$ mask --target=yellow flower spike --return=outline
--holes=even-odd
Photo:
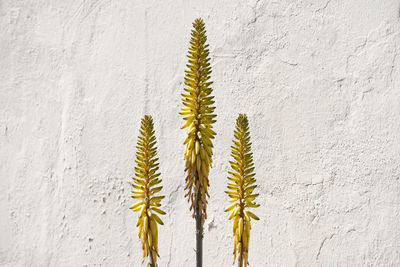
[[[228,171],[228,191],[224,192],[229,196],[231,204],[226,208],[226,212],[230,211],[229,220],[234,218],[232,232],[233,230],[234,248],[234,263],[238,254],[238,266],[248,266],[248,252],[250,237],[251,219],[260,220],[255,214],[248,210],[250,208],[255,208],[260,205],[253,201],[259,195],[253,193],[257,186],[253,184],[256,182],[255,178],[254,167],[251,150],[250,136],[247,116],[244,114],[239,114],[234,132],[233,144],[231,150],[232,161],[230,161],[231,171]]]
[[[212,161],[212,140],[216,134],[212,129],[216,117],[213,113],[215,109],[212,93],[210,77],[211,69],[205,26],[202,19],[198,18],[193,23],[193,27],[188,54],[188,62],[184,80],[185,87],[182,95],[182,100],[183,106],[180,113],[184,120],[183,129],[188,127],[188,131],[184,143],[186,145],[184,157],[186,162],[185,166],[186,178],[185,196],[191,204],[190,209],[193,209],[193,215],[196,221],[196,258],[197,266],[202,266],[202,250],[203,228],[204,223],[207,216],[207,202],[209,181],[208,176]]]
[[[200,212],[203,223],[207,216],[206,210],[207,208],[208,184],[208,175],[211,165],[212,149],[211,151],[212,144],[211,139],[215,137],[215,132],[211,129],[216,115],[213,114],[215,107],[211,106],[214,104],[212,93],[210,77],[211,71],[209,53],[205,28],[203,20],[199,18],[194,21],[191,36],[188,58],[187,70],[186,70],[184,94],[182,94],[182,100],[183,106],[180,114],[184,116],[184,123],[182,128],[189,128],[184,144],[186,144],[185,156],[187,177],[186,178],[186,187],[188,200],[192,202],[191,207],[195,215],[197,203],[201,201],[202,206]]]
[[[156,156],[156,140],[152,117],[147,115],[142,118],[137,145],[135,174],[132,185],[135,190],[132,190],[132,198],[140,200],[129,208],[139,212],[137,224],[138,230],[138,235],[141,240],[143,252],[143,262],[148,256],[150,261],[146,264],[151,267],[157,267],[158,245],[158,234],[157,223],[162,224],[161,219],[153,213],[152,210],[160,214],[165,214],[165,212],[159,208],[160,202],[164,197],[154,195],[162,190],[162,186],[158,186],[161,182],[160,175],[158,171],[158,159]]]

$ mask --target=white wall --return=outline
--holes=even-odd
[[[1,0],[0,8],[0,266],[140,266],[141,252],[135,226],[137,215],[127,208],[134,202],[130,197],[130,178],[133,174],[136,141],[140,119],[145,114],[152,114],[155,119],[165,196],[165,226],[160,229],[160,266],[194,266],[194,224],[184,196],[183,146],[184,130],[179,130],[183,120],[178,114],[191,22],[200,15],[206,22],[212,59],[217,115],[214,166],[211,172],[209,218],[205,224],[204,256],[205,266],[232,266],[231,225],[223,211],[228,203],[224,193],[231,141],[235,118],[240,111],[249,115],[261,206],[256,212],[262,219],[253,225],[249,259],[252,266],[400,266],[400,25],[399,0],[342,0],[154,1],[113,0],[85,1],[43,1]]]

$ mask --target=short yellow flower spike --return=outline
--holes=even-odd
[[[242,262],[244,262],[244,266],[248,266],[248,254],[250,235],[251,224],[250,219],[260,220],[254,213],[248,211],[248,208],[255,208],[260,206],[253,201],[260,194],[254,194],[253,191],[257,186],[253,184],[256,182],[255,178],[254,167],[251,150],[250,136],[247,116],[244,114],[239,114],[236,123],[236,128],[234,131],[234,137],[233,144],[231,147],[231,155],[233,159],[230,163],[232,170],[228,172],[229,174],[228,178],[230,181],[227,186],[230,191],[225,191],[228,195],[232,204],[225,210],[226,212],[230,211],[229,220],[233,219],[234,257],[234,261],[235,263],[237,253],[239,256],[239,266],[242,266]]]
[[[209,53],[205,28],[203,20],[199,18],[192,23],[194,28],[191,33],[190,48],[187,56],[188,62],[185,79],[185,86],[182,96],[183,107],[180,114],[184,116],[185,122],[181,129],[189,127],[184,143],[186,147],[184,156],[186,161],[186,166],[185,171],[187,172],[186,183],[187,196],[195,213],[197,204],[201,214],[202,224],[207,217],[207,201],[209,181],[208,178],[210,168],[212,163],[213,147],[212,140],[216,133],[211,129],[216,117],[213,113],[215,109],[213,100],[210,77],[211,71]]]
[[[143,261],[148,255],[149,259],[148,266],[157,267],[158,245],[158,224],[164,225],[162,221],[156,213],[163,214],[167,214],[159,208],[161,206],[160,202],[165,196],[156,196],[156,193],[160,192],[162,188],[159,184],[161,183],[160,174],[158,171],[159,167],[158,158],[156,158],[156,140],[152,117],[147,115],[141,121],[140,136],[139,134],[137,145],[135,174],[132,185],[134,189],[132,198],[141,200],[129,208],[134,211],[138,211],[139,215],[137,223],[138,231],[138,235],[142,242],[143,256]]]

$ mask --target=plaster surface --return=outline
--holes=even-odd
[[[185,131],[179,129],[183,121],[179,113],[191,22],[199,16],[205,19],[210,47],[217,115],[214,164],[210,174],[209,217],[205,224],[204,267],[232,265],[231,225],[223,211],[229,202],[225,194],[230,148],[235,120],[239,112],[248,114],[261,204],[256,213],[262,220],[253,223],[249,258],[251,266],[400,266],[400,4],[398,0],[341,0],[153,1],[102,0],[94,1],[44,1],[0,0],[0,266],[141,266],[141,250],[135,227],[137,215],[128,209],[134,201],[130,198],[130,178],[133,174],[136,141],[140,119],[146,113],[154,117],[165,199],[165,226],[160,228],[160,266],[194,266],[195,224],[184,195],[183,143]]]

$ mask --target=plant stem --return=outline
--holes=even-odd
[[[199,206],[199,202],[201,199],[201,191],[199,187],[197,194],[197,197],[195,210],[196,230],[196,266],[198,267],[202,267],[202,249],[203,233],[202,216],[201,211]],[[199,179],[198,175],[196,170],[195,176],[196,175],[195,179]]]
[[[150,248],[150,254],[149,267],[157,267],[157,265],[153,257],[153,250],[154,249]],[[148,229],[150,229],[150,223],[148,225]],[[150,222],[150,218],[147,220]]]
[[[150,264],[150,267],[156,267],[156,265],[152,256],[152,251],[150,251],[150,262],[149,260]]]
[[[238,267],[243,267],[243,251],[241,247],[239,254],[238,263]],[[242,246],[242,242],[238,243],[241,245],[239,246]]]
[[[244,179],[241,179],[240,186],[240,197],[239,201],[240,209],[240,218],[243,218],[244,221],[244,216],[243,212],[244,208],[244,204],[242,201],[244,198],[244,190],[245,192],[244,185]],[[243,246],[242,237],[240,237],[240,248],[238,262],[238,267],[243,267]],[[240,171],[241,177],[244,177],[244,156],[243,147],[240,147],[240,156],[241,162]],[[240,139],[240,143],[242,144],[244,142],[243,137],[243,135]],[[241,229],[243,235],[243,228],[242,230]]]

